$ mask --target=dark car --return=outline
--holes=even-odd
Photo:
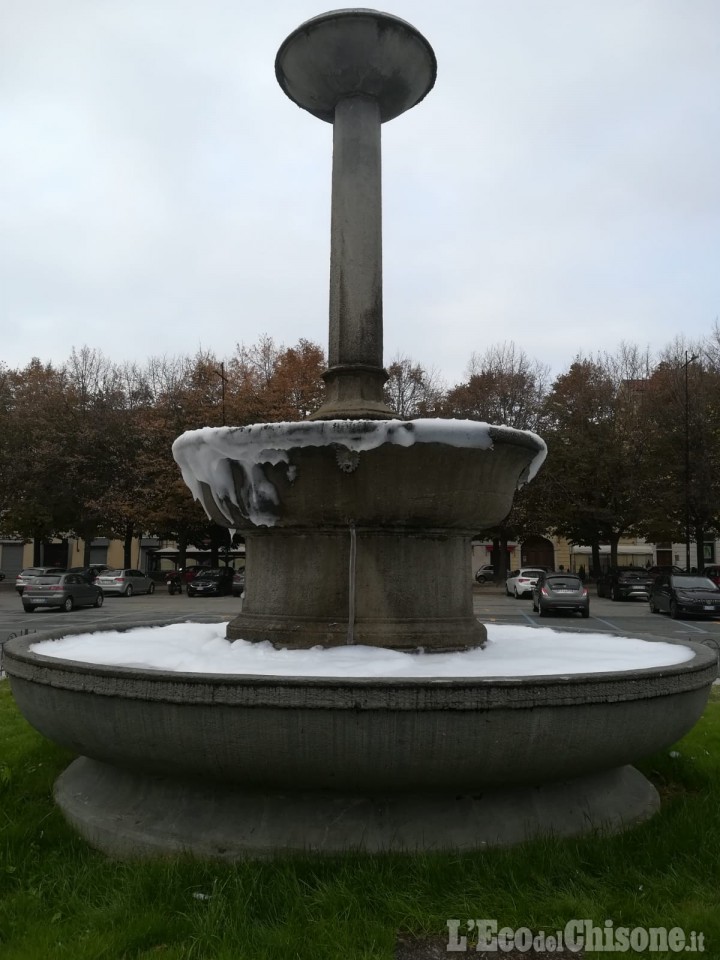
[[[661,576],[656,579],[649,597],[650,610],[654,613],[668,612],[673,619],[690,616],[706,618],[720,617],[720,587],[704,575],[677,575],[671,574]]]
[[[611,568],[597,580],[597,597],[608,597],[614,601],[633,599],[640,599],[647,600],[654,582],[655,578],[646,568],[628,566]]]
[[[85,606],[101,607],[104,600],[102,589],[89,582],[83,574],[66,572],[53,575],[41,575],[26,584],[22,596],[24,610],[31,613],[40,607],[59,607],[68,613],[76,607]]]
[[[665,574],[683,574],[687,571],[680,567],[675,565],[656,565],[647,568],[647,572],[655,578],[660,575]]]
[[[69,572],[74,573],[79,573],[91,582],[94,582],[97,577],[110,568],[104,564],[90,564],[89,566],[81,567],[83,566],[69,568]]]
[[[580,613],[585,618],[589,618],[589,592],[578,575],[567,572],[542,573],[533,589],[533,611],[537,611],[541,617],[551,613],[563,610]]]
[[[202,596],[216,596],[227,595],[232,592],[234,570],[230,567],[200,569],[192,580],[187,585],[187,597]]]
[[[245,592],[245,568],[242,568],[235,572],[232,581],[232,592],[233,596],[238,597]]]

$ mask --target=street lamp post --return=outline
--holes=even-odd
[[[685,505],[685,524],[686,572],[690,573],[690,449],[689,426],[689,396],[688,373],[689,364],[697,360],[699,355],[688,356],[687,349],[685,353],[684,374],[685,408]],[[702,549],[702,545],[698,545],[698,549]]]

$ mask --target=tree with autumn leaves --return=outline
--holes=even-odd
[[[684,542],[687,531],[690,540],[700,545],[715,537],[720,529],[720,362],[720,333],[716,327],[714,342],[687,344],[680,339],[664,350],[646,385],[644,398],[646,441],[643,457],[648,503],[638,528],[642,535],[654,540],[672,540]]]
[[[549,470],[544,471],[536,489],[529,492],[532,499],[545,498],[553,507],[552,531],[574,543],[589,545],[592,549],[592,568],[599,570],[600,543],[610,544],[610,564],[617,564],[617,548],[621,537],[636,534],[644,512],[647,493],[642,455],[638,455],[645,443],[644,414],[645,409],[644,378],[638,376],[641,358],[635,349],[622,346],[615,355],[576,358],[568,371],[555,380],[543,406],[543,434],[548,445]]]
[[[88,562],[90,540],[101,536],[124,540],[126,566],[132,566],[130,549],[133,537],[148,534],[178,541],[181,553],[190,545],[208,545],[215,553],[229,542],[228,531],[209,522],[185,485],[170,452],[173,441],[186,430],[222,424],[223,398],[227,419],[234,424],[300,419],[321,403],[324,387],[322,350],[305,340],[289,350],[264,337],[253,349],[240,346],[226,364],[207,351],[190,358],[151,358],[143,369],[134,365],[116,366],[95,351],[83,347],[60,368],[35,360],[22,370],[0,369],[0,524],[3,534],[35,541],[38,561],[40,543],[54,536],[74,536],[85,540]]]
[[[77,493],[66,480],[64,450],[66,443],[67,380],[63,371],[34,359],[25,369],[18,371],[2,370],[2,422],[0,430],[0,488],[2,492],[2,528],[5,535],[18,534],[37,543],[54,535],[58,529],[68,529],[81,508]]]
[[[621,344],[614,354],[576,357],[570,367],[549,384],[546,369],[534,362],[511,343],[493,347],[481,356],[473,355],[466,380],[447,393],[443,413],[536,431],[548,445],[548,458],[536,478],[517,493],[510,515],[496,528],[484,534],[493,537],[500,557],[505,559],[507,540],[551,533],[575,543],[592,546],[592,571],[600,571],[600,544],[610,545],[610,564],[617,564],[619,540],[627,536],[640,536],[652,541],[683,541],[686,497],[693,542],[700,544],[720,534],[720,329],[716,325],[709,339],[689,345],[679,340],[655,358],[631,344]],[[684,352],[695,359],[688,367],[688,403],[684,393]],[[688,465],[685,461],[686,440],[691,451]]]
[[[449,391],[442,405],[444,415],[502,425],[524,430],[539,432],[543,404],[547,389],[549,368],[533,360],[512,342],[491,346],[484,354],[473,353],[467,368],[467,379]],[[523,487],[516,495],[509,515],[495,528],[477,533],[492,539],[496,575],[503,580],[507,572],[508,541],[519,539],[534,533],[543,534],[549,529],[542,516],[538,517],[528,503],[528,489]]]
[[[502,557],[507,540],[551,533],[593,548],[593,567],[599,567],[599,544],[609,544],[614,562],[620,538],[633,534],[654,541],[684,541],[686,518],[694,541],[700,544],[720,533],[720,330],[717,325],[709,337],[698,343],[674,342],[656,357],[624,343],[613,354],[580,355],[551,382],[548,369],[510,342],[471,355],[465,379],[448,390],[437,373],[399,355],[389,364],[385,398],[401,417],[436,416],[475,419],[539,432],[549,446],[546,463],[534,481],[518,492],[510,515],[491,532]],[[97,352],[83,347],[60,367],[34,360],[20,371],[0,367],[0,533],[40,541],[55,536],[76,536],[88,543],[98,535],[124,540],[128,567],[132,537],[144,534],[178,541],[181,553],[190,545],[210,545],[215,553],[228,543],[228,531],[210,523],[190,494],[171,455],[172,442],[184,431],[199,427],[302,420],[319,407],[323,400],[325,358],[320,347],[303,339],[289,349],[264,336],[254,345],[239,344],[231,357],[222,359],[205,350],[192,357],[153,357],[144,365],[115,365]]]

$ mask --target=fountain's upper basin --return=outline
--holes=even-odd
[[[349,633],[357,643],[405,649],[421,647],[457,649],[482,643],[485,631],[473,616],[470,570],[470,542],[478,531],[501,521],[509,513],[515,488],[530,478],[545,457],[545,443],[533,433],[471,421],[430,419],[409,421],[316,421],[188,431],[174,442],[173,454],[191,491],[216,523],[242,529],[246,544],[247,587],[243,609],[229,629],[230,637],[296,647],[345,643]]]
[[[534,475],[546,456],[545,442],[531,432],[472,421],[427,419],[407,421],[334,421],[262,424],[245,427],[206,428],[186,432],[173,444],[173,454],[193,495],[202,502],[209,516],[224,526],[243,528],[280,526],[313,529],[354,525],[390,529],[445,529],[477,531],[502,521],[509,511],[516,488]]]
[[[99,666],[47,657],[30,650],[31,643],[63,636],[60,631],[7,642],[5,664],[15,697],[26,718],[47,737],[80,754],[126,769],[176,777],[206,779],[261,788],[350,790],[366,793],[463,790],[565,779],[630,763],[678,741],[700,717],[717,670],[714,654],[702,645],[687,643],[695,655],[681,664],[640,670],[558,677],[415,679],[348,679],[268,677],[180,673],[169,675],[156,670]]]

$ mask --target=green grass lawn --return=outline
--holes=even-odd
[[[0,956],[3,960],[193,958],[212,960],[392,960],[398,931],[445,936],[447,918],[497,918],[502,925],[552,931],[573,918],[589,918],[601,926],[607,917],[618,926],[676,926],[705,933],[705,957],[720,959],[720,687],[715,693],[698,725],[674,750],[647,760],[641,767],[661,791],[664,809],[653,820],[621,836],[567,841],[544,840],[510,850],[465,855],[292,857],[230,866],[179,860],[143,864],[111,862],[88,847],[66,825],[51,801],[52,782],[72,757],[37,734],[17,712],[6,681],[0,683]]]

